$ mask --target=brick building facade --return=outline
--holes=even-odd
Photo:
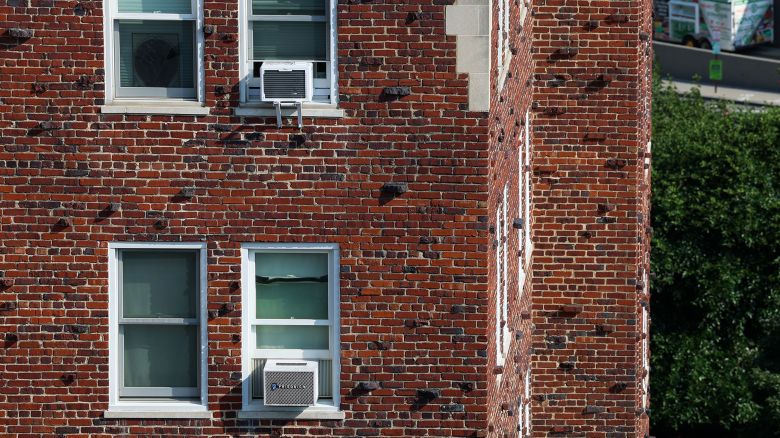
[[[564,0],[356,1],[275,1],[6,0],[0,7],[0,240],[0,436],[20,436],[643,436],[648,432],[647,361],[650,45],[650,1],[586,3]],[[302,105],[303,127],[297,127],[297,109],[284,107],[280,129],[274,108],[259,102],[253,80],[261,65],[311,42],[313,34],[325,42],[311,47],[315,102]],[[320,400],[311,408],[264,407],[258,369],[274,358],[316,360]]]

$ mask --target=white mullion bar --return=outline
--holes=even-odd
[[[198,318],[119,318],[119,324],[130,325],[198,325]]]
[[[331,350],[315,350],[293,349],[253,349],[251,358],[256,359],[311,359],[334,360]]]
[[[159,13],[116,13],[113,18],[116,20],[149,20],[172,21],[194,21],[197,19],[196,14],[181,14]]]
[[[308,22],[323,22],[327,21],[327,16],[305,15],[251,15],[249,18],[250,21],[285,21]]]
[[[329,326],[331,321],[327,320],[301,319],[254,319],[251,324],[255,326],[260,325],[269,326],[267,325],[282,326]]]

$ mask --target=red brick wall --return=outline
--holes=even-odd
[[[347,116],[338,120],[306,119],[303,131],[276,128],[274,119],[232,117],[238,99],[237,2],[205,1],[205,24],[217,27],[206,39],[206,100],[211,116],[104,115],[98,110],[104,96],[101,1],[8,0],[0,8],[0,135],[3,145],[0,154],[0,269],[4,281],[0,294],[0,436],[192,435],[197,436],[472,436],[486,428],[487,383],[487,203],[488,116],[467,112],[467,76],[455,74],[455,41],[444,33],[444,1],[340,1],[338,46],[341,105]],[[214,412],[214,420],[109,420],[101,417],[108,404],[107,243],[111,241],[206,241],[208,245],[208,310],[229,309],[208,321],[209,408]],[[236,420],[240,404],[241,303],[239,246],[243,242],[300,242],[337,242],[341,247],[342,405],[347,417],[344,421],[292,421]],[[380,188],[387,181],[407,182],[410,191],[394,199],[380,198]],[[411,86],[412,95],[390,102],[379,99],[384,86]],[[417,389],[439,389],[440,397],[426,404],[419,403]],[[7,35],[8,28],[32,29],[33,38],[22,40]],[[381,388],[364,394],[354,390],[362,381],[378,381]],[[175,197],[183,186],[195,188],[191,201]],[[112,202],[122,203],[120,212],[101,212]],[[73,225],[55,225],[67,217]]]
[[[494,80],[490,115],[466,112],[467,77],[455,73],[455,38],[444,35],[444,3],[421,1],[341,1],[339,8],[339,88],[343,119],[307,119],[303,131],[276,128],[274,119],[232,117],[238,98],[237,3],[206,0],[205,24],[217,27],[206,39],[206,100],[210,116],[134,116],[100,114],[103,95],[103,53],[101,1],[8,0],[0,9],[0,137],[4,145],[0,153],[0,333],[0,436],[192,435],[333,436],[517,436],[517,402],[527,369],[531,368],[533,436],[643,436],[648,421],[641,405],[641,305],[646,304],[649,189],[645,168],[649,135],[649,1],[583,5],[567,0],[537,2],[521,27],[518,6],[512,1],[510,76],[499,91]],[[209,320],[209,405],[215,420],[109,420],[101,417],[108,404],[107,243],[111,241],[204,241],[208,242],[209,310],[234,309]],[[341,244],[342,406],[348,418],[342,422],[239,420],[241,356],[240,246],[242,242],[335,242]],[[508,221],[523,216],[518,200],[525,112],[532,114],[533,220],[523,225],[534,234],[535,250],[521,299],[517,284],[519,264],[517,230],[509,226],[509,326],[512,340],[502,370],[495,363],[496,235],[490,231],[505,183],[509,189]],[[381,185],[387,181],[407,182],[411,191],[391,200],[381,196]],[[392,102],[379,99],[384,86],[410,86],[413,94]],[[418,402],[417,389],[439,389],[440,397],[425,405]],[[8,28],[32,29],[34,36],[26,41],[8,36]],[[381,388],[364,394],[354,390],[363,381],[379,382]],[[177,199],[181,187],[196,187],[192,200]],[[101,213],[112,202],[122,203],[120,212]],[[66,217],[73,225],[55,225]]]
[[[551,0],[534,5],[537,12],[534,33],[535,89],[534,159],[534,233],[536,245],[533,267],[533,314],[534,432],[535,436],[644,436],[648,430],[647,416],[641,405],[641,301],[646,301],[641,269],[647,269],[649,181],[645,177],[646,146],[649,139],[650,2],[645,0],[609,3]]]

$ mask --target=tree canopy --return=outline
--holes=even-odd
[[[651,408],[652,434],[659,436],[735,436],[780,437],[780,195],[780,109],[747,107],[704,100],[696,90],[682,96],[656,78],[653,105],[653,194],[652,307]]]

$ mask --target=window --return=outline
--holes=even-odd
[[[335,0],[241,0],[242,22],[243,29],[240,40],[243,74],[246,79],[242,88],[242,102],[260,101],[260,70],[263,62],[311,62],[313,75],[313,98],[314,102],[336,104],[335,77]]]
[[[523,411],[519,413],[519,417],[524,417],[525,431],[519,429],[519,436],[531,436],[531,375],[530,364],[529,367],[526,371],[524,382],[524,392],[523,396],[524,402],[524,407]]]
[[[106,0],[104,4],[105,16],[106,102],[116,99],[171,100],[202,100],[203,56],[201,0]]]
[[[642,408],[646,408],[648,399],[649,387],[649,318],[649,313],[646,307],[644,305],[642,308],[642,366],[643,373],[642,382]]]
[[[499,90],[502,86],[506,76],[511,58],[509,30],[510,16],[510,0],[498,0],[498,35],[497,42],[498,46],[497,55],[497,68],[499,75]]]
[[[205,304],[206,276],[204,244],[113,243],[109,247],[110,392],[111,406],[109,410],[117,408],[148,408],[151,404],[158,408],[178,408],[205,409],[206,391],[206,347]]]
[[[530,131],[531,120],[530,111],[527,111],[525,118],[525,137],[524,164],[522,171],[524,178],[524,189],[525,195],[524,199],[525,213],[524,221],[525,231],[525,246],[524,250],[525,258],[524,262],[527,267],[530,264],[532,252],[533,252],[531,207],[532,201],[532,194],[531,179],[532,175],[531,168],[531,129]]]
[[[518,298],[522,297],[524,290],[526,276],[525,267],[525,259],[527,250],[525,244],[525,237],[529,223],[524,208],[526,204],[524,180],[525,182],[525,170],[523,150],[525,143],[521,136],[521,143],[519,148],[518,157],[518,210],[521,221],[521,226],[518,230],[518,243],[519,253],[521,257],[521,262],[518,267]],[[527,136],[527,132],[523,135]]]
[[[339,404],[339,295],[338,291],[339,255],[337,246],[328,244],[246,244],[242,249],[242,271],[244,282],[243,345],[244,411],[272,410],[303,411],[337,411]],[[318,365],[319,398],[316,405],[305,409],[267,406],[263,405],[263,367],[268,359],[295,359],[316,361]]]
[[[496,339],[497,365],[502,366],[505,361],[505,356],[508,351],[511,339],[509,335],[508,316],[508,233],[509,229],[508,220],[508,186],[505,185],[502,193],[502,197],[497,209],[496,231],[497,235],[496,268]]]

